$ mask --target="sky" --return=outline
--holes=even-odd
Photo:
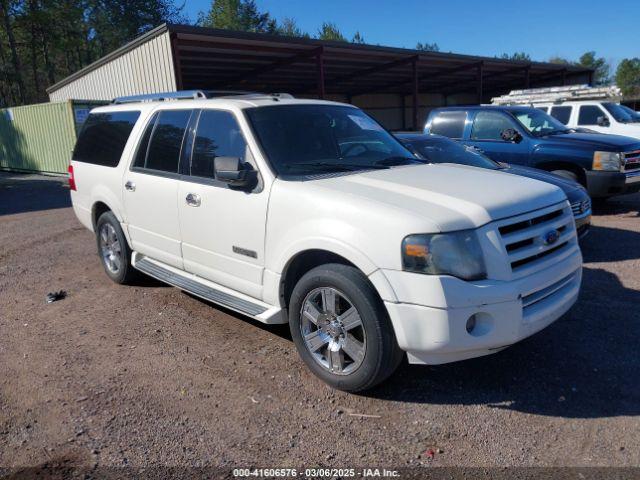
[[[640,0],[612,0],[605,2],[594,0],[538,0],[525,2],[521,0],[398,0],[394,1],[352,0],[255,0],[261,11],[267,11],[278,20],[291,16],[303,31],[315,34],[323,21],[334,22],[348,39],[358,30],[363,35],[366,43],[399,47],[414,48],[417,42],[439,44],[440,51],[488,56],[524,51],[534,60],[544,61],[555,55],[576,61],[585,51],[593,50],[615,66],[622,58],[640,57],[640,49],[638,19],[640,15]],[[194,21],[199,11],[208,11],[211,0],[187,0],[184,12]]]

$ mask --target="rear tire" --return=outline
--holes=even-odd
[[[96,224],[96,239],[98,250],[98,254],[106,274],[114,282],[120,284],[127,284],[138,278],[138,273],[131,264],[131,260],[132,252],[116,217],[110,210],[100,215]]]
[[[353,392],[369,389],[385,380],[395,371],[405,354],[398,346],[388,314],[384,305],[366,276],[354,267],[340,264],[327,264],[315,268],[306,273],[294,287],[289,306],[289,322],[293,340],[300,355],[310,370],[323,381],[336,389]]]

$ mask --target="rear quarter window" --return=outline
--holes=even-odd
[[[114,168],[118,165],[124,149],[133,128],[140,115],[140,111],[119,111],[115,112],[91,113],[87,119],[76,143],[72,157],[73,161],[95,164]]]
[[[566,125],[568,124],[571,116],[572,106],[554,106],[551,110],[550,115],[558,120],[562,123]]]
[[[435,114],[430,126],[429,133],[434,134],[441,135],[449,138],[458,139],[462,138],[467,114],[465,111],[455,111],[451,112],[439,112]]]

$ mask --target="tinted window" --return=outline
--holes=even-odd
[[[214,158],[220,156],[237,157],[244,160],[246,149],[246,143],[239,126],[232,113],[223,111],[203,110],[198,121],[197,133],[194,144],[191,166],[191,175],[196,176],[214,178]]]
[[[597,119],[601,116],[605,116],[604,112],[597,106],[593,105],[584,105],[580,106],[578,123],[580,125],[597,125]]]
[[[191,114],[191,110],[166,110],[160,112],[152,133],[145,164],[145,168],[155,170],[176,173],[178,172],[179,159],[185,131]]]
[[[513,123],[501,113],[496,112],[480,111],[475,117],[472,129],[471,139],[478,140],[497,140],[502,141],[501,134],[505,129],[514,128]]]
[[[149,141],[159,113],[155,113],[146,128],[136,152],[136,156],[133,164],[135,167],[139,167],[144,168],[147,156]]]
[[[453,112],[441,112],[436,114],[431,123],[429,133],[435,134],[457,139],[462,138],[466,119],[467,113],[463,111],[455,111]]]
[[[565,125],[569,123],[572,107],[570,106],[556,106],[551,108],[551,116],[555,118]]]
[[[548,107],[534,107],[537,109],[545,113],[549,113],[546,111],[548,111]]]
[[[73,160],[112,167],[116,167],[120,161],[125,145],[136,122],[140,115],[140,111],[116,112],[90,114],[80,134],[73,153]]]

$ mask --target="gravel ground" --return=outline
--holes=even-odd
[[[297,355],[286,326],[265,326],[151,280],[129,288],[111,283],[101,269],[92,234],[79,224],[69,206],[68,193],[61,178],[4,174],[0,178],[0,468],[68,466],[153,468],[158,467],[247,467],[476,466],[640,466],[640,358],[637,351],[640,334],[640,194],[610,200],[593,218],[594,227],[584,246],[585,267],[582,294],[576,306],[558,322],[530,339],[489,357],[435,367],[403,366],[388,383],[361,396],[331,390],[308,372]],[[62,288],[69,294],[65,300],[45,305],[45,294]]]

